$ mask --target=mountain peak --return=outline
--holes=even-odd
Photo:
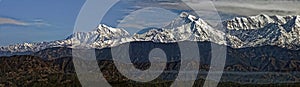
[[[185,18],[189,16],[189,13],[185,12],[182,12],[180,15],[181,18]]]
[[[207,23],[203,20],[202,19],[190,14],[187,12],[183,12],[179,15],[180,16],[176,18],[167,25],[168,26],[166,26],[162,28],[169,29],[179,27],[186,24],[191,23],[197,23],[199,25],[207,25]]]
[[[125,34],[125,31],[121,29],[113,28],[108,26],[104,24],[99,24],[97,28],[95,29],[100,33],[104,33],[104,32],[108,33],[109,32],[113,33],[120,32],[124,32]]]
[[[237,17],[231,20],[229,20],[225,22],[225,26],[230,30],[251,30],[262,29],[273,24],[274,25],[296,25],[300,23],[299,20],[300,19],[299,16],[278,16],[280,15],[271,16],[264,14],[260,14],[255,16],[241,17]]]
[[[108,26],[104,24],[100,24],[96,27],[99,28],[97,29],[108,28]]]
[[[200,18],[197,18],[197,17],[186,12],[182,12],[179,17],[184,19],[188,19],[190,21],[196,21]]]
[[[148,28],[147,32],[144,32],[140,34],[136,34],[135,37],[135,38],[148,41],[167,42],[186,41],[209,41],[221,44],[226,44],[224,37],[225,34],[222,32],[218,30],[214,29],[203,20],[186,12],[182,12],[179,16],[179,17],[175,19],[167,26],[162,29],[155,29],[151,28],[150,31]]]
[[[273,16],[269,16],[264,14],[261,14],[256,16],[242,17],[237,17],[234,19],[230,20],[225,23],[230,35],[235,36],[243,43],[243,47],[252,47],[266,45],[278,45],[276,46],[292,49],[298,49],[300,48],[296,48],[299,46],[300,42],[299,38],[294,38],[300,36],[300,25],[299,16],[296,15],[292,16],[291,15],[287,16],[281,16],[277,15]]]
[[[106,43],[108,41],[121,38],[128,37],[129,35],[130,34],[126,31],[122,29],[114,28],[108,26],[104,24],[99,24],[96,28],[95,30],[88,32],[77,32],[69,36],[66,40],[66,41],[71,40],[72,40],[73,44],[72,44],[73,46],[82,43],[91,45],[92,44],[96,42]],[[105,45],[100,45],[103,46]]]

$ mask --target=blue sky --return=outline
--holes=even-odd
[[[29,42],[36,42],[53,40],[62,39],[67,36],[73,32],[73,26],[76,19],[78,13],[82,5],[84,4],[85,0],[2,0],[0,3],[0,45],[5,45],[18,43]]]

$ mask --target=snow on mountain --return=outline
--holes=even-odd
[[[64,40],[60,40],[48,42],[32,43],[28,43],[12,45],[4,47],[0,47],[0,51],[9,52],[34,52],[48,48],[57,47],[69,47],[67,48],[81,47],[83,47],[79,45],[84,45],[84,47],[93,47],[96,45],[101,48],[105,47],[109,47],[110,45],[114,44],[113,42],[118,43],[112,40],[116,39],[128,37],[129,37],[129,33],[126,31],[122,29],[112,28],[102,24],[100,24],[96,29],[90,32],[78,32],[71,35]],[[102,43],[100,44],[95,44],[95,42]]]
[[[227,33],[231,36],[237,36],[236,40],[242,41],[241,42],[240,47],[252,47],[268,45],[274,45],[279,46],[285,48],[297,50],[300,46],[300,25],[300,16],[280,16],[276,15],[274,16],[270,16],[263,14],[257,16],[243,17],[237,17],[231,20],[225,21],[224,24],[226,27],[228,31]]]
[[[35,52],[43,49],[55,47],[67,47],[71,48],[78,47],[101,48],[117,46],[124,43],[135,41],[149,41],[167,43],[182,41],[208,41],[236,48],[252,47],[268,45],[273,45],[294,50],[298,50],[300,47],[300,16],[270,16],[263,14],[255,16],[243,17],[237,17],[231,20],[225,21],[224,20],[223,25],[227,32],[220,31],[220,29],[215,29],[203,20],[187,13],[183,11],[179,17],[170,22],[171,23],[162,28],[151,28],[145,29],[131,36],[128,32],[122,29],[114,28],[101,24],[94,30],[90,32],[78,32],[73,34],[64,40],[53,41],[49,42],[31,43],[27,43],[7,46],[5,47],[0,47],[0,51],[5,52]]]
[[[130,36],[128,32],[122,29],[120,29],[109,27],[103,24],[100,24],[97,28],[96,30],[89,32],[78,32],[72,35],[65,40],[71,40],[72,44],[73,48],[74,47],[78,46],[83,45],[83,47],[87,47],[98,48],[110,47],[112,45],[119,43],[117,39],[125,38]]]
[[[221,44],[226,44],[225,38],[225,33],[218,30],[214,29],[201,19],[187,13],[184,12],[179,15],[181,16],[177,18],[168,25],[163,28],[159,29],[153,29],[141,34],[136,34],[132,37],[138,41],[146,41],[163,42],[165,43],[183,41],[210,41]]]

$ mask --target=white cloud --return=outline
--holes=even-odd
[[[51,26],[51,24],[47,23],[42,19],[35,19],[37,20],[32,20],[34,21],[30,23],[31,25],[38,26]]]
[[[157,0],[156,3],[139,4],[141,7],[146,6],[155,6],[167,9],[178,10],[191,10],[190,8],[191,6],[194,10],[203,11],[212,11],[215,7],[217,11],[226,13],[230,14],[239,15],[245,16],[256,15],[263,13],[271,15],[276,15],[274,14],[283,15],[300,15],[300,1],[298,0],[216,0],[212,1],[208,0],[181,0],[187,3],[185,4],[180,2],[180,0],[176,1],[172,0],[165,0],[162,2],[159,1],[161,0]],[[213,2],[214,6],[213,8],[202,2],[208,2],[206,1]]]
[[[5,24],[19,25],[24,26],[31,25],[28,23],[24,22],[10,18],[0,18],[0,25]]]
[[[2,17],[2,19],[0,16],[0,25],[10,24],[11,25],[26,26],[49,26],[51,25],[45,22],[45,21],[41,19],[37,19],[30,22],[27,22],[11,18],[6,18]]]
[[[255,15],[263,13],[273,15],[277,14],[280,15],[299,15],[300,13],[300,2],[298,1],[294,2],[290,1],[254,1],[242,2],[218,1],[214,3],[218,11],[226,12],[227,13],[231,13],[235,14],[248,16],[251,15]]]
[[[244,16],[255,15],[263,13],[273,15],[277,14],[280,15],[300,15],[300,1],[277,0],[273,1],[275,0],[226,0],[208,1],[213,3],[214,7],[211,7],[204,3],[206,1],[188,0],[182,0],[186,2],[186,4],[183,4],[179,2],[162,2],[160,3],[160,7],[166,8],[169,9],[186,10],[191,9],[188,7],[192,7],[194,10],[203,11],[210,11],[215,9],[218,11],[231,14],[243,15]]]

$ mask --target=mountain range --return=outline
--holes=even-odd
[[[300,16],[280,16],[276,15],[274,16],[270,16],[262,14],[256,16],[242,17],[237,17],[233,19],[229,20],[223,21],[219,27],[222,29],[216,29],[216,27],[213,27],[202,19],[184,12],[179,15],[180,16],[175,19],[165,26],[161,28],[152,28],[141,30],[141,32],[130,35],[126,30],[117,28],[113,28],[103,24],[101,24],[95,28],[92,32],[76,32],[63,40],[52,41],[48,42],[28,43],[19,44],[0,47],[1,56],[5,56],[23,54],[35,52],[40,51],[44,49],[58,47],[68,47],[66,48],[84,47],[100,49],[104,48],[117,46],[125,43],[139,41],[149,41],[163,43],[171,43],[183,41],[206,41],[215,43],[221,45],[225,45],[234,48],[261,47],[259,46],[275,46],[292,50],[300,50]]]
[[[212,44],[223,46],[227,46],[226,62],[221,80],[221,82],[235,82],[239,84],[254,84],[295,83],[299,83],[300,60],[299,26],[300,25],[299,16],[270,16],[262,14],[256,16],[242,17],[237,17],[233,19],[222,22],[219,26],[213,27],[202,19],[184,12],[177,18],[172,21],[167,25],[161,28],[150,28],[144,29],[137,33],[131,35],[123,29],[113,28],[103,24],[98,25],[92,32],[77,32],[62,40],[46,42],[17,44],[4,47],[0,47],[0,64],[3,64],[0,74],[3,78],[0,83],[1,87],[2,81],[6,84],[26,85],[50,83],[57,84],[58,81],[62,85],[78,84],[79,83],[76,77],[72,54],[72,48],[96,48],[95,52],[98,64],[101,70],[108,81],[113,84],[130,84],[130,79],[122,77],[115,66],[111,52],[112,47],[117,48],[124,47],[125,43],[130,43],[130,47],[129,51],[132,62],[137,69],[145,70],[152,65],[147,56],[153,48],[160,48],[166,53],[168,64],[154,63],[167,68],[160,79],[167,81],[174,79],[182,60],[187,60],[191,66],[199,66],[198,80],[205,79],[208,70],[213,69],[210,65],[212,56],[211,52],[212,48]],[[194,59],[185,58],[181,58],[180,50],[176,42],[188,43],[193,42],[197,42],[198,47],[200,54],[200,65],[196,65]],[[88,62],[79,60],[81,64],[89,64]],[[121,62],[122,66],[127,66],[127,63]],[[23,77],[25,74],[32,78]],[[57,82],[54,78],[59,78]]]

